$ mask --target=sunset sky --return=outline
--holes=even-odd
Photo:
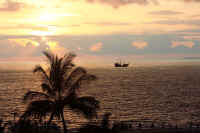
[[[79,57],[75,60],[80,64],[112,64],[115,60],[124,59],[129,62],[140,59],[144,60],[161,59],[181,59],[185,57],[200,57],[200,4],[200,0],[0,0],[0,63],[31,63],[41,61],[42,51],[46,50],[50,50],[60,55],[70,51],[75,52]]]

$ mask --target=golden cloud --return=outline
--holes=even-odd
[[[49,39],[45,37],[42,37],[37,39],[31,38],[18,38],[8,39],[8,45],[13,49],[15,49],[15,53],[20,56],[27,56],[29,55],[36,56],[40,55],[42,51],[47,50],[49,50],[56,54],[60,55],[64,55],[67,50],[65,49],[67,48],[62,47],[58,42],[50,40]]]
[[[136,47],[138,49],[143,49],[148,46],[148,43],[144,41],[134,41],[136,42],[132,42],[132,46]]]
[[[6,0],[2,5],[0,8],[1,13],[2,12],[6,12],[17,11],[26,6],[24,3],[18,2],[11,0]]]
[[[190,36],[183,36],[184,39],[189,40],[200,40],[200,36],[198,35],[192,35]]]
[[[101,50],[103,45],[100,41],[99,43],[97,43],[93,45],[89,48],[90,51],[95,52],[96,52]]]
[[[55,41],[47,41],[47,43],[46,43],[48,46],[47,50],[49,50],[58,55],[64,55],[66,53],[67,49],[59,45],[59,43]]]
[[[13,42],[13,44],[22,45],[20,46],[27,47],[36,47],[40,45],[37,41],[35,41],[28,39],[9,39],[10,42]]]
[[[172,41],[171,48],[174,48],[179,46],[183,46],[188,48],[192,48],[195,44],[191,41]]]

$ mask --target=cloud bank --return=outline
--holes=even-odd
[[[0,54],[1,59],[2,58],[15,57],[21,58],[28,57],[34,58],[40,56],[41,56],[43,50],[44,51],[49,50],[59,55],[63,55],[68,50],[65,48],[56,41],[53,41],[46,38],[11,38],[9,39],[4,39],[0,40],[0,49],[3,49]]]

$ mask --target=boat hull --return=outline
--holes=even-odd
[[[128,64],[123,64],[115,63],[116,64],[113,66],[117,67],[128,67],[130,65]]]

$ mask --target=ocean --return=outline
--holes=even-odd
[[[89,68],[88,72],[97,76],[98,80],[88,85],[83,86],[80,90],[80,95],[90,95],[96,97],[100,102],[101,108],[98,115],[102,115],[105,112],[112,112],[111,120],[130,121],[151,121],[157,123],[168,123],[173,125],[177,124],[179,125],[191,122],[196,123],[200,123],[200,65],[196,64],[194,65],[190,64],[168,65],[159,65],[137,66],[126,68]],[[23,112],[26,106],[22,101],[23,95],[29,90],[39,91],[41,82],[37,75],[35,75],[30,71],[0,71],[0,118],[7,119],[13,119],[12,111]],[[82,116],[74,114],[72,112],[65,110],[65,118],[71,127],[78,125],[81,123],[87,121]]]

